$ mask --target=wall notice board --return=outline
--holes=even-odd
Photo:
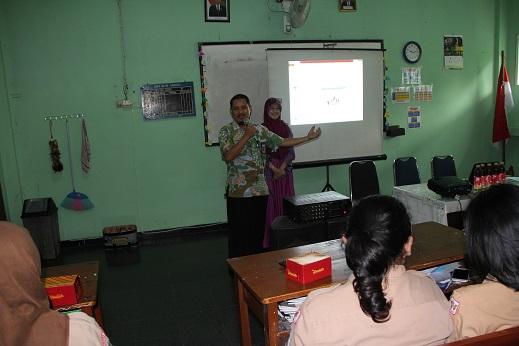
[[[199,43],[199,52],[202,100],[204,119],[205,142],[206,146],[218,145],[218,135],[220,128],[231,121],[229,101],[232,96],[239,93],[248,95],[251,101],[252,109],[252,120],[257,123],[262,123],[264,102],[267,98],[275,95],[269,95],[269,85],[267,55],[267,49],[322,49],[383,50],[383,40],[364,40],[362,41],[317,41],[231,42],[215,43],[205,42]]]

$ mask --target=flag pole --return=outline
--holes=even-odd
[[[504,139],[501,141],[502,145],[502,161],[505,165],[506,168],[506,140]],[[501,66],[504,66],[505,62],[505,58],[504,51],[503,49],[501,52]]]

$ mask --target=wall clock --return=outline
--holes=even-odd
[[[406,61],[413,64],[417,62],[418,62],[421,57],[422,51],[421,47],[417,42],[413,41],[409,41],[404,45],[403,52],[403,56]]]

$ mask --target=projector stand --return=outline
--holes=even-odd
[[[322,192],[327,191],[335,191],[333,187],[330,183],[329,180],[329,167],[327,164],[326,169],[326,183],[322,190]]]

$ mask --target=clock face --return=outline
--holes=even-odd
[[[407,43],[406,43],[403,50],[403,54],[405,59],[408,63],[415,63],[420,59],[421,55],[421,48],[420,46],[417,42],[411,41]]]

